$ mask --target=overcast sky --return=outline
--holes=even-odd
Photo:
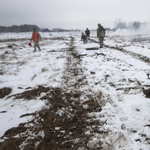
[[[74,29],[84,29],[88,27],[90,29],[96,29],[98,23],[101,23],[104,27],[108,27],[113,28],[116,20],[122,19],[121,20],[127,23],[135,21],[146,22],[150,22],[150,0],[0,0],[0,25],[3,26],[21,25],[26,24],[33,24],[39,26],[40,28],[43,27],[51,29],[55,28]]]

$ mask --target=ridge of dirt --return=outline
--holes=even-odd
[[[45,93],[49,91],[51,89],[48,87],[38,86],[38,88],[35,88],[31,90],[28,90],[22,93],[13,95],[11,95],[7,98],[14,97],[17,99],[19,99],[24,98],[29,100],[33,99],[38,96],[41,96],[39,95],[43,92],[45,92]]]

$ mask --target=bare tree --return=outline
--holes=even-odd
[[[130,28],[137,30],[141,27],[141,23],[137,21],[133,21],[135,22],[130,23]]]
[[[115,21],[115,28],[118,29],[124,29],[128,26],[126,26],[126,22],[124,22],[120,19],[119,19]]]

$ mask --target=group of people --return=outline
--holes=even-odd
[[[83,40],[83,43],[86,44],[87,44],[89,36],[90,36],[90,32],[88,28],[86,28],[85,35],[82,31],[81,40]]]
[[[33,30],[32,36],[30,40],[31,42],[33,39],[34,45],[34,52],[36,52],[36,48],[40,49],[38,50],[41,51],[41,49],[39,45],[39,41],[42,40],[41,36],[38,31],[36,31],[35,27]],[[98,24],[97,32],[97,36],[99,39],[100,48],[103,48],[103,42],[105,35],[105,30],[103,26],[100,25],[102,24]],[[88,28],[86,28],[85,35],[82,31],[81,40],[83,40],[83,42],[85,45],[88,41],[89,36],[90,38],[90,32]]]
[[[97,36],[99,40],[100,48],[103,48],[103,43],[105,35],[105,29],[102,25],[101,27],[101,24],[98,24],[97,32]],[[86,44],[87,44],[89,36],[90,36],[90,32],[88,28],[86,28],[85,35],[82,31],[81,40],[83,40],[83,43]]]

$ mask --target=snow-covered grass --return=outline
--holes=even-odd
[[[33,47],[28,46],[28,40],[24,41],[20,41],[19,39],[29,39],[32,33],[12,33],[0,34],[0,40],[16,39],[16,41],[6,42],[0,42],[0,88],[7,87],[12,88],[12,94],[20,93],[24,91],[29,87],[33,88],[39,85],[58,87],[62,87],[65,70],[67,52],[71,35],[75,38],[75,47],[79,54],[83,54],[82,61],[82,66],[84,74],[88,83],[88,87],[83,87],[82,91],[87,90],[87,88],[91,89],[96,92],[101,91],[107,104],[103,106],[101,112],[93,112],[88,114],[91,119],[96,119],[104,125],[99,126],[99,131],[104,131],[109,133],[105,138],[104,136],[96,133],[88,144],[90,147],[99,141],[102,141],[106,149],[111,148],[114,150],[136,150],[140,149],[145,150],[150,150],[150,141],[145,139],[150,137],[150,129],[148,125],[150,124],[150,99],[145,97],[141,87],[145,85],[149,85],[150,81],[146,74],[150,72],[150,64],[147,63],[122,52],[115,50],[116,49],[105,48],[97,50],[87,50],[84,48],[93,47],[99,47],[98,43],[92,43],[84,44],[80,40],[81,32],[64,32],[62,33],[40,33],[44,40],[40,43],[42,51],[33,53]],[[20,118],[20,116],[26,113],[31,113],[41,109],[45,104],[44,102],[37,98],[35,100],[27,101],[23,99],[19,99],[8,98],[7,97],[0,99],[0,112],[5,111],[7,113],[0,113],[0,118],[1,122],[0,129],[0,137],[4,134],[6,130],[19,124],[19,123],[31,120],[31,116]],[[113,33],[106,33],[105,45],[121,47],[129,51],[149,57],[150,51],[150,35],[140,35],[140,40],[134,40],[138,35],[124,35],[119,32]],[[94,32],[90,34],[94,37],[97,34]],[[61,40],[56,37],[63,38]],[[90,132],[85,133],[90,135]],[[51,38],[56,38],[55,40]],[[98,41],[95,37],[94,39]]]

